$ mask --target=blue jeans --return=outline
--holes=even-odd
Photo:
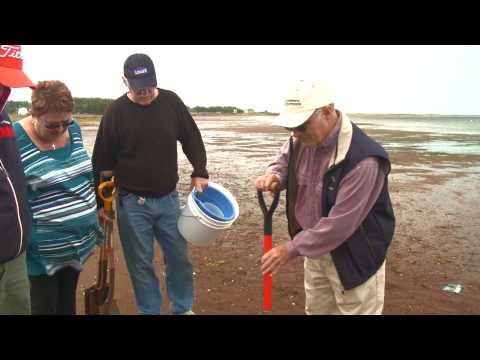
[[[162,303],[159,281],[155,273],[154,263],[153,240],[155,236],[160,246],[164,256],[166,287],[168,296],[171,301],[171,314],[181,314],[192,309],[193,301],[193,282],[192,265],[188,258],[186,241],[179,233],[177,229],[177,223],[180,212],[178,193],[174,191],[160,198],[145,198],[143,205],[139,196],[120,190],[117,206],[119,234],[130,278],[132,282],[137,304],[140,314],[159,314]]]

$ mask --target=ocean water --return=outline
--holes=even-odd
[[[394,148],[407,147],[426,152],[450,154],[480,155],[480,116],[424,115],[368,114],[350,114],[350,118],[364,130],[373,132],[378,135],[379,140],[387,148]]]
[[[372,128],[390,130],[401,130],[411,132],[420,132],[444,134],[457,134],[480,135],[480,116],[476,116],[458,115],[454,116],[450,115],[413,115],[377,114],[373,115],[365,114],[351,114],[350,117],[355,121],[362,125],[363,128]]]

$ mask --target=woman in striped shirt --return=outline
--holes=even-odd
[[[96,213],[97,209],[93,179],[91,160],[83,144],[80,127],[72,118],[74,103],[71,93],[65,84],[59,81],[43,81],[38,83],[32,93],[32,107],[30,116],[14,124],[14,128],[27,182],[28,198],[33,218],[32,238],[27,249],[27,264],[31,290],[32,314],[76,314],[75,297],[79,274],[87,258],[94,252],[96,243],[103,239],[98,223]]]

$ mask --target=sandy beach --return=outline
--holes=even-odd
[[[437,140],[480,144],[480,136],[475,134],[443,134],[383,128],[366,123],[364,130],[385,146],[391,157],[392,171],[388,181],[397,222],[395,236],[388,253],[384,314],[480,314],[480,243],[477,236],[480,231],[480,155],[463,151],[453,152],[438,151],[422,144],[437,144]],[[231,191],[239,203],[240,213],[238,220],[209,247],[190,246],[190,254],[194,269],[195,293],[194,311],[198,314],[262,314],[262,277],[259,266],[263,247],[263,216],[257,202],[254,181],[264,170],[288,135],[284,130],[270,127],[270,117],[221,117],[195,116],[207,147],[208,168],[212,181],[222,185]],[[303,259],[299,257],[288,263],[273,278],[273,314],[304,314]],[[134,296],[119,243],[116,238],[116,298],[122,314],[137,314]],[[80,315],[84,313],[83,291],[95,282],[98,253],[89,259],[80,277],[77,298],[77,310]],[[273,221],[273,241],[277,244],[288,240],[285,213],[285,199],[283,193]],[[179,147],[180,182],[178,186],[181,202],[185,204],[189,189],[191,167]],[[80,119],[86,145],[91,151],[98,125],[98,119]],[[163,273],[163,261],[161,253],[156,245],[157,274],[160,278],[162,291],[166,294]],[[442,291],[442,287],[448,283],[462,284],[463,290],[458,294]],[[169,314],[167,297],[161,310]],[[362,127],[362,118],[357,123]]]

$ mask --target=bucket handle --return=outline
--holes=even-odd
[[[194,214],[190,215],[186,215],[182,213],[181,216],[186,217],[188,217],[200,219],[200,217],[199,216]],[[182,211],[186,206],[185,204],[184,206],[180,207],[180,211],[182,212]]]
[[[182,214],[183,217],[187,217],[200,219],[200,217],[196,215],[188,215]]]

